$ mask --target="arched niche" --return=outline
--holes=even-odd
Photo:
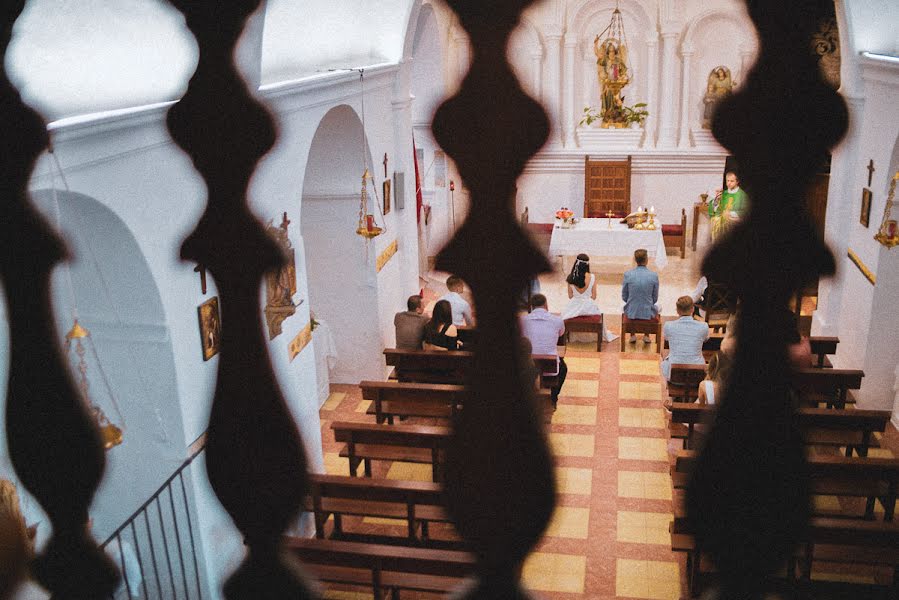
[[[303,185],[300,222],[303,239],[310,307],[316,319],[328,323],[336,345],[337,363],[331,374],[331,382],[355,384],[364,379],[381,379],[384,373],[378,311],[378,300],[374,264],[377,240],[367,241],[355,233],[358,224],[363,155],[370,170],[372,163],[368,142],[364,135],[361,121],[355,110],[346,104],[329,109],[320,121],[310,147]],[[369,211],[376,213],[377,209],[370,198]]]
[[[705,105],[703,101],[707,88],[709,75],[715,67],[722,65],[730,69],[733,80],[737,87],[742,84],[757,55],[758,42],[755,29],[744,9],[736,7],[730,10],[710,9],[699,14],[688,23],[681,40],[681,52],[685,59],[690,61],[690,80],[688,84],[688,128],[693,129],[701,128]]]
[[[572,7],[568,14],[566,36],[574,36],[577,42],[574,96],[577,100],[575,114],[579,115],[582,108],[587,105],[597,109],[601,106],[599,85],[593,43],[595,36],[607,28],[616,6],[616,0],[581,0]],[[625,0],[617,4],[621,12],[628,44],[628,67],[632,74],[630,84],[622,90],[626,105],[631,106],[639,102],[648,102],[649,77],[647,41],[657,39],[657,24],[640,3],[634,0]],[[655,114],[659,109],[650,106],[649,111]]]
[[[540,99],[542,95],[541,84],[545,50],[542,38],[536,26],[529,20],[523,17],[519,25],[511,34],[507,49],[507,58],[524,91],[536,99]]]
[[[114,212],[97,200],[80,193],[42,189],[32,192],[33,202],[60,230],[70,252],[70,262],[57,265],[52,278],[52,299],[56,321],[57,343],[63,344],[65,335],[72,325],[73,300],[81,324],[88,329],[100,364],[114,394],[120,415],[116,414],[99,390],[97,396],[101,407],[111,421],[124,429],[123,442],[106,453],[107,464],[104,476],[90,510],[93,523],[92,533],[102,541],[146,501],[184,460],[187,443],[184,438],[175,364],[167,320],[157,284],[132,232]],[[88,353],[88,379],[91,389],[103,390],[101,378]],[[5,477],[8,465],[5,442],[1,444],[0,476]],[[5,370],[8,333],[4,330],[0,347]],[[49,534],[50,524],[44,520],[38,528],[40,541]],[[196,314],[177,316],[194,321]],[[37,503],[30,502],[31,510],[38,511]],[[42,518],[34,513],[27,518]]]

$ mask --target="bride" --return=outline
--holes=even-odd
[[[567,288],[569,301],[561,313],[563,320],[581,316],[601,315],[602,311],[596,302],[598,284],[594,274],[590,273],[589,256],[582,253],[577,255],[576,260],[566,280],[568,284]],[[615,340],[618,336],[609,331],[606,327],[603,327],[603,337],[606,342]]]

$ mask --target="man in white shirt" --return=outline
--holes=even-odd
[[[677,301],[676,306],[679,319],[666,322],[663,327],[663,335],[669,344],[670,352],[661,362],[661,371],[666,380],[670,380],[671,364],[706,364],[702,351],[703,344],[709,337],[709,326],[704,322],[693,319],[693,298],[689,296],[682,296]]]
[[[453,325],[458,326],[474,326],[474,320],[472,316],[471,305],[460,295],[464,290],[464,283],[460,277],[453,275],[447,279],[446,284],[448,292],[437,300],[447,300],[450,304],[452,309]]]
[[[541,294],[534,294],[531,299],[532,311],[521,318],[522,335],[530,341],[532,348],[531,353],[537,355],[549,355],[558,356],[557,348],[558,338],[566,332],[564,322],[560,316],[549,313],[547,309],[547,301],[545,296]],[[567,373],[567,367],[563,358],[558,357],[558,384],[551,389],[552,404],[555,409],[561,388],[564,383]]]

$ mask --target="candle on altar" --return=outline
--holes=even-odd
[[[655,213],[655,211],[654,206],[651,206],[649,212],[653,214]]]

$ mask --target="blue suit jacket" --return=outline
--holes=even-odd
[[[624,273],[622,289],[622,299],[625,303],[624,314],[630,319],[653,319],[657,314],[654,305],[658,300],[659,282],[658,275],[644,266],[639,266]]]

